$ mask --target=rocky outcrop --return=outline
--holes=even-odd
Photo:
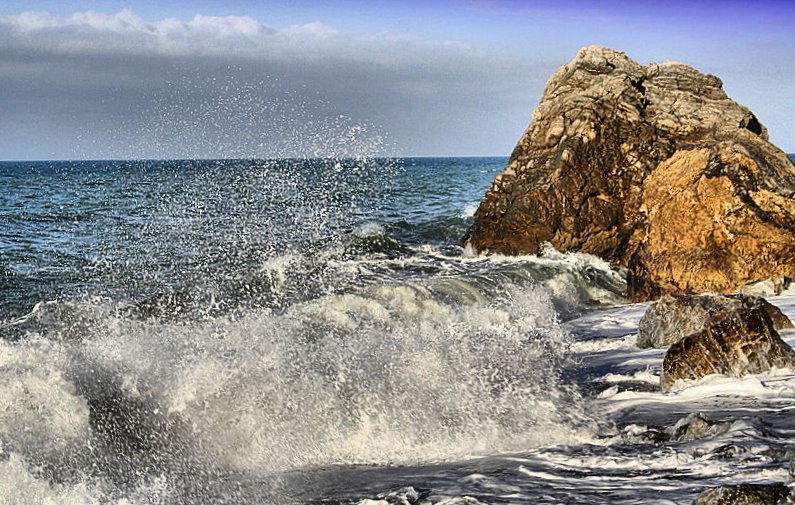
[[[725,317],[732,311],[744,308],[759,307],[771,320],[776,330],[793,328],[792,322],[779,309],[760,297],[744,295],[677,295],[663,297],[649,306],[639,323],[637,345],[642,348],[657,347],[668,347],[689,335],[700,331],[710,324]]]
[[[781,482],[771,484],[745,484],[721,486],[707,489],[700,493],[697,498],[693,501],[693,505],[775,505],[787,502],[790,492],[789,488]]]
[[[795,351],[781,339],[770,318],[759,305],[756,306],[743,306],[721,314],[717,319],[709,321],[702,330],[687,336],[672,345],[665,354],[661,379],[661,389],[668,392],[675,382],[682,379],[695,379],[712,374],[720,374],[736,377],[768,371],[772,368],[795,368]]]
[[[594,254],[628,269],[628,296],[635,302],[674,293],[733,292],[746,285],[770,279],[784,280],[795,276],[795,166],[784,153],[769,143],[766,129],[751,111],[728,98],[718,77],[698,72],[685,64],[668,62],[643,67],[619,51],[594,46],[582,49],[573,60],[552,75],[530,125],[512,153],[507,167],[494,181],[477,210],[474,224],[463,240],[477,250],[509,254],[537,254],[547,241],[560,251],[579,251]]]

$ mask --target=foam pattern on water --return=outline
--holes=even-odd
[[[37,461],[52,468],[41,475],[52,480],[49,488],[34,476],[27,492],[70,496],[68,484],[99,486],[92,492],[129,497],[152,479],[165,478],[165,494],[196,487],[193,475],[237,474],[262,479],[287,471],[339,464],[405,464],[452,460],[476,455],[581,439],[588,423],[575,392],[560,384],[559,371],[571,339],[558,320],[548,289],[508,287],[499,299],[473,303],[450,303],[419,282],[367,286],[355,293],[323,296],[276,312],[266,309],[240,311],[214,317],[173,320],[132,317],[112,305],[87,300],[60,314],[80,312],[80,330],[71,325],[51,325],[45,339],[32,330],[16,343],[0,343],[6,394],[0,424],[0,436],[14,451],[6,469]]]
[[[56,343],[43,340],[32,340],[16,345],[0,341],[0,388],[4,392],[0,398],[0,440],[4,447],[39,455],[50,455],[67,449],[86,440],[89,433],[89,412],[85,399],[81,397],[66,375],[69,365],[69,354]]]
[[[241,318],[221,318],[191,325],[132,326],[137,338],[111,334],[87,345],[108,366],[120,367],[136,381],[136,388],[156,391],[165,413],[179,417],[213,459],[235,467],[276,469],[347,462],[402,462],[441,459],[535,442],[532,427],[557,425],[564,417],[556,402],[564,393],[557,389],[556,367],[568,343],[545,291],[522,293],[504,307],[482,306],[453,307],[437,301],[422,287],[403,285],[371,288],[366,294],[331,296],[295,306],[282,315],[261,311]]]

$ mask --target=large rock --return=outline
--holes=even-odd
[[[715,320],[709,321],[703,330],[692,334],[671,345],[664,357],[661,379],[661,389],[668,392],[676,381],[682,379],[696,379],[712,374],[721,374],[734,377],[765,372],[773,368],[795,368],[795,351],[780,338],[770,318],[761,307],[757,306],[744,306],[721,314]]]
[[[650,305],[639,322],[637,345],[642,348],[657,347],[668,347],[689,335],[700,331],[713,322],[723,318],[732,311],[757,306],[767,314],[776,330],[793,328],[792,322],[779,309],[760,297],[744,295],[667,295]]]
[[[693,505],[776,505],[780,503],[786,503],[790,493],[789,488],[782,483],[773,483],[769,484],[750,484],[728,485],[709,488],[700,493],[697,498],[693,501]]]
[[[530,125],[512,153],[507,167],[493,182],[475,215],[475,223],[462,241],[478,250],[509,254],[538,254],[546,241],[559,250],[589,252],[628,269],[628,296],[637,301],[674,293],[728,292],[768,279],[780,280],[795,277],[795,166],[784,153],[769,143],[766,129],[751,111],[728,98],[718,77],[701,73],[686,65],[668,62],[643,67],[619,51],[593,46],[582,49],[572,62],[552,74]]]

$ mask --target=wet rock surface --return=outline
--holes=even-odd
[[[721,80],[684,64],[671,62],[642,66],[619,51],[595,46],[582,49],[573,61],[557,70],[549,80],[531,123],[514,150],[506,168],[494,181],[477,210],[474,224],[463,240],[478,250],[509,254],[538,254],[546,241],[559,250],[591,253],[628,269],[628,296],[635,301],[654,299],[668,293],[732,292],[761,280],[795,278],[795,166],[782,151],[769,143],[766,129],[751,111],[731,100],[723,90]]]
[[[727,431],[731,425],[731,421],[715,421],[708,419],[703,413],[692,413],[678,420],[675,424],[668,426],[645,426],[631,425],[624,427],[618,435],[623,442],[629,444],[645,444],[650,443],[657,444],[671,442],[685,442],[704,439],[718,435]]]
[[[703,439],[726,431],[731,423],[727,422],[717,422],[711,421],[701,414],[691,414],[681,419],[673,426],[666,430],[669,440],[679,442]]]
[[[781,339],[770,318],[759,305],[734,309],[707,323],[703,330],[692,334],[673,344],[665,354],[661,379],[661,389],[668,392],[675,382],[682,379],[695,379],[712,374],[721,374],[734,377],[766,372],[775,367],[782,368],[795,368],[795,351]]]
[[[790,495],[790,491],[787,486],[781,483],[774,483],[770,484],[751,484],[729,485],[706,489],[693,501],[693,505],[776,505],[782,503],[787,503],[787,500]]]
[[[694,333],[703,330],[709,323],[726,317],[731,311],[746,308],[758,307],[769,317],[776,330],[793,328],[793,324],[781,310],[760,297],[745,295],[680,295],[676,296],[665,296],[649,306],[639,323],[637,345],[642,348],[659,347],[667,347]]]

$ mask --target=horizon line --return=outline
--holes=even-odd
[[[253,161],[317,161],[338,160],[345,161],[366,159],[375,160],[427,159],[486,158],[510,158],[510,155],[408,155],[404,156],[353,156],[305,157],[301,156],[285,157],[257,157],[223,158],[206,157],[190,158],[95,158],[75,159],[61,158],[19,159],[0,159],[0,164],[13,163],[112,163],[135,162],[161,162],[166,161],[197,162],[230,162]],[[795,158],[795,152],[785,152],[785,155],[791,158]]]
[[[321,160],[349,160],[366,159],[379,160],[453,158],[509,158],[509,155],[408,155],[404,156],[351,156],[305,157],[301,156],[285,157],[257,157],[223,158],[206,157],[190,158],[90,158],[79,159],[58,158],[22,159],[0,159],[0,163],[31,163],[64,162],[76,163],[83,162],[93,163],[100,162],[145,162],[168,161],[196,161],[219,162],[260,161],[293,161],[300,160],[304,161]]]

